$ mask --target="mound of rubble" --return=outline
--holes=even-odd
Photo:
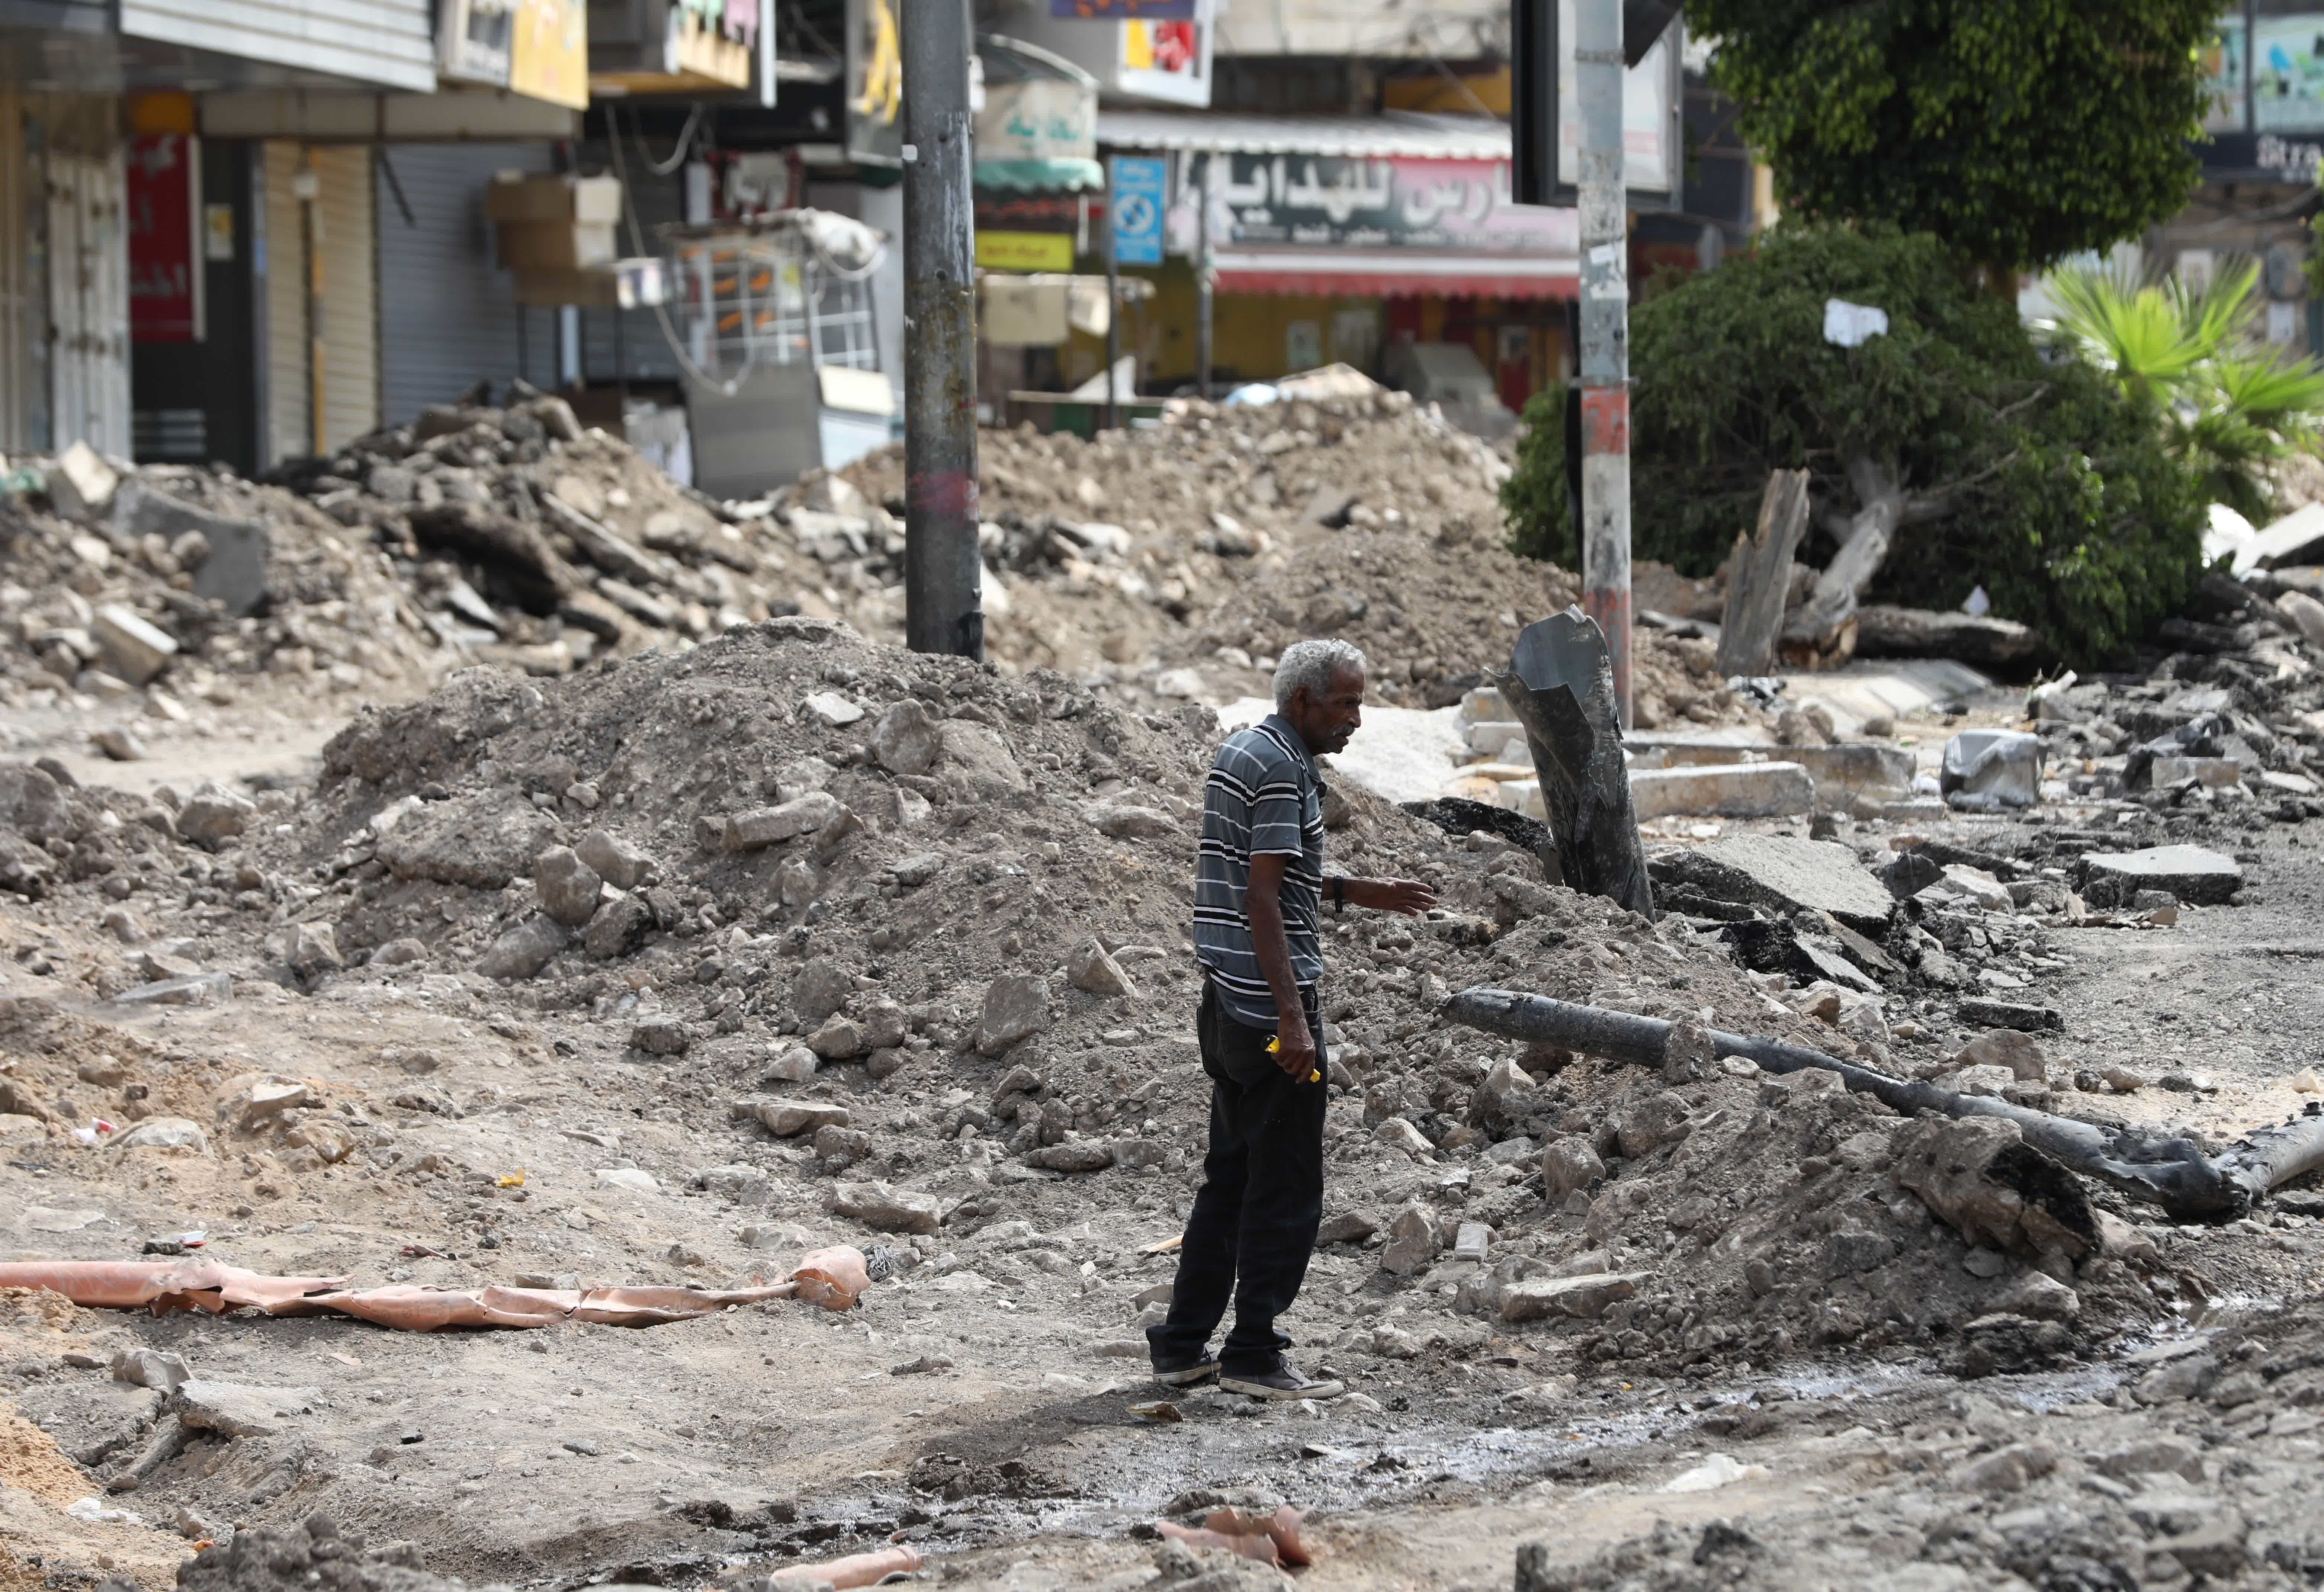
[[[1504,550],[1498,492],[1509,466],[1497,450],[1391,391],[1247,408],[1173,400],[1157,428],[1081,437],[1020,428],[983,433],[979,459],[988,564],[988,645],[996,660],[1115,683],[1132,694],[1223,698],[1264,693],[1271,656],[1301,636],[1345,635],[1372,657],[1374,696],[1392,705],[1446,705],[1504,657],[1517,625],[1564,607],[1576,594],[1572,575]],[[1710,669],[1710,650],[1644,630],[1637,639],[1640,722],[1726,722],[1734,704]],[[837,483],[855,520],[876,506],[903,511],[902,452],[891,446],[846,468]],[[869,634],[900,633],[901,606],[891,613],[852,615]],[[789,509],[794,527],[825,522]]]
[[[607,1028],[658,1099],[698,1119],[714,1165],[693,1175],[742,1210],[823,1211],[917,1266],[1017,1275],[1014,1240],[1120,1211],[1170,1207],[1194,1170],[1205,1098],[1186,1015],[1198,984],[1185,932],[1201,778],[1215,732],[1205,709],[1131,714],[1056,674],[1022,676],[874,645],[838,624],[792,617],[550,683],[465,670],[419,704],[364,713],[328,747],[321,787],[261,805],[219,786],[145,803],[7,767],[9,856],[45,872],[43,914],[97,916],[131,948],[113,969],[59,959],[43,975],[133,1004],[402,989]],[[1352,915],[1329,930],[1332,1208],[1305,1319],[1350,1370],[1427,1355],[1469,1359],[1522,1325],[1528,1362],[1671,1367],[1846,1343],[1987,1370],[2052,1361],[2162,1315],[2175,1287],[2132,1229],[2024,1172],[2024,1150],[1994,1125],[1908,1121],[1819,1077],[1762,1078],[1746,1063],[1624,1071],[1443,1025],[1436,1008],[1458,987],[1504,987],[1798,1042],[1964,1088],[2070,1090],[2016,1034],[1968,1040],[2027,1008],[1957,1003],[1941,979],[1946,905],[1924,884],[1903,903],[1844,847],[1803,841],[1809,857],[1667,866],[1686,909],[1655,923],[1546,883],[1536,851],[1495,834],[1436,826],[1354,790],[1332,808],[1335,867],[1435,880],[1444,909],[1421,923]],[[226,1080],[215,1109],[167,1100],[292,1177],[329,1166],[380,1176],[400,1162],[394,1111],[458,1113],[414,1078],[389,1102],[327,1100],[297,1078]],[[72,1045],[24,1046],[0,1105],[46,1131],[157,1095],[152,1056],[75,1075]],[[1744,963],[1779,941],[1807,960],[1756,973]],[[431,1164],[490,1192],[493,1168],[452,1166]],[[206,966],[167,946],[211,946]]]
[[[438,640],[401,580],[359,536],[287,492],[202,471],[152,466],[123,478],[88,450],[78,447],[67,461],[84,483],[78,493],[54,468],[49,495],[20,491],[0,500],[0,701],[14,710],[70,707],[84,711],[140,695],[157,722],[185,722],[192,707],[235,703],[255,675],[290,689],[403,695],[422,688],[433,676]]]

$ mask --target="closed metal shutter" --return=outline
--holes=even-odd
[[[379,425],[378,336],[371,156],[368,146],[323,147],[275,140],[264,147],[269,460],[274,462],[334,449]],[[315,374],[310,336],[309,226],[297,189],[302,158],[315,172],[313,229],[321,265],[321,386],[323,407],[319,428],[314,412]]]
[[[510,274],[495,267],[482,195],[496,170],[552,170],[554,147],[545,143],[399,145],[382,150],[375,189],[382,337],[380,373],[381,410],[386,424],[404,424],[426,404],[448,401],[483,380],[499,389],[520,373],[544,388],[555,385],[555,310],[539,307],[521,312],[513,301]],[[398,187],[411,213],[408,221],[395,197]],[[530,317],[521,334],[519,314]]]
[[[81,439],[101,452],[125,457],[131,451],[130,346],[125,221],[125,179],[122,150],[101,155],[50,152],[45,157],[53,446]]]

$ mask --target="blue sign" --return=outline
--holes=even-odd
[[[1114,156],[1111,158],[1111,220],[1115,261],[1118,264],[1159,266],[1164,261],[1164,213],[1167,207],[1167,161],[1162,156]]]

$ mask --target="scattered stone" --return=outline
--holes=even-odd
[[[985,1056],[999,1056],[1015,1044],[1047,1027],[1050,1020],[1047,1005],[1048,994],[1046,980],[1037,976],[1005,975],[993,979],[987,990],[974,1037],[975,1048]]]
[[[2086,900],[2094,906],[2109,906],[2129,903],[2140,890],[2163,890],[2187,906],[2225,905],[2243,885],[2242,868],[2231,858],[2195,845],[2176,844],[2126,852],[2089,852],[2081,860],[2081,890]]]
[[[284,962],[302,985],[310,989],[327,973],[344,969],[346,962],[337,945],[335,926],[326,922],[302,922],[292,925],[286,934]]]
[[[734,1109],[735,1115],[756,1118],[775,1137],[790,1137],[815,1131],[825,1126],[849,1126],[852,1115],[845,1107],[822,1101],[775,1099],[738,1102]]]
[[[229,974],[220,971],[166,979],[142,984],[119,991],[108,998],[116,1005],[207,1006],[228,999],[232,994],[232,980]]]
[[[545,913],[535,913],[498,936],[476,963],[478,972],[490,979],[529,979],[539,973],[568,943],[569,935],[563,925]]]
[[[602,829],[594,829],[583,838],[575,851],[580,863],[616,888],[626,891],[633,890],[647,882],[653,870],[652,861],[646,853]]]
[[[2029,1033],[2063,1030],[2063,1015],[2053,1008],[2034,1006],[1984,998],[1970,998],[1960,1000],[1955,1008],[1956,1016],[1963,1025]]]
[[[939,749],[937,731],[922,703],[908,696],[888,706],[871,734],[871,751],[881,767],[899,775],[919,776],[927,774],[935,763]]]
[[[559,924],[571,929],[584,926],[597,909],[605,879],[573,850],[560,846],[546,851],[535,859],[532,869],[536,890],[542,910]]]
[[[1509,1283],[1503,1288],[1500,1309],[1502,1320],[1514,1323],[1558,1317],[1594,1320],[1609,1305],[1635,1296],[1638,1284],[1647,1279],[1648,1273],[1599,1273],[1563,1277],[1526,1279]]]
[[[154,1117],[146,1118],[132,1126],[111,1141],[114,1150],[188,1148],[199,1152],[208,1149],[208,1136],[198,1125],[187,1118],[176,1117]]]
[[[120,603],[106,603],[95,607],[90,633],[105,654],[113,673],[134,686],[145,686],[166,669],[180,649],[176,640]]]
[[[178,833],[187,841],[215,850],[225,839],[242,834],[258,813],[254,803],[215,781],[204,781],[179,808],[176,814]]]
[[[1069,981],[1077,989],[1102,995],[1137,998],[1139,991],[1119,962],[1108,952],[1101,942],[1093,936],[1082,942],[1068,956],[1066,966]]]
[[[866,716],[864,708],[847,698],[833,692],[816,692],[806,697],[802,705],[807,713],[827,727],[838,728],[857,722]]]
[[[805,1082],[814,1077],[819,1067],[819,1058],[815,1051],[804,1044],[793,1044],[779,1047],[761,1077],[761,1082]]]
[[[189,1379],[175,1388],[171,1403],[182,1425],[232,1438],[270,1437],[284,1430],[287,1420],[309,1409],[322,1397],[320,1388],[310,1386],[262,1386]]]
[[[875,1230],[935,1235],[941,1229],[941,1209],[935,1196],[917,1192],[897,1190],[885,1182],[840,1184],[834,1192],[833,1213],[857,1221]]]
[[[1408,1205],[1391,1221],[1380,1256],[1381,1268],[1399,1276],[1412,1276],[1432,1263],[1441,1247],[1435,1215],[1424,1206]]]
[[[1786,918],[1800,912],[1827,912],[1850,928],[1876,936],[1884,934],[1895,903],[1887,888],[1860,865],[1852,851],[1842,845],[1784,836],[1735,835],[1715,840],[1702,847],[1652,860],[1649,867],[1657,884],[1680,884],[1713,899],[1759,907]]]
[[[114,1381],[150,1388],[170,1395],[193,1378],[187,1362],[180,1354],[145,1347],[119,1349],[110,1357],[109,1367]]]
[[[1992,1309],[2036,1320],[2070,1321],[2080,1312],[2080,1302],[2074,1290],[2041,1271],[2029,1269],[1992,1302]]]
[[[141,761],[147,754],[141,741],[125,728],[115,726],[98,730],[92,734],[91,741],[101,754],[114,761]]]
[[[814,791],[779,805],[733,814],[724,820],[723,842],[725,851],[734,852],[760,849],[817,831],[838,817],[843,809],[837,798],[826,791]]]
[[[806,1041],[807,1047],[816,1056],[826,1061],[853,1060],[863,1056],[871,1047],[862,1026],[848,1017],[834,1013]]]
[[[2047,1078],[2047,1060],[2039,1044],[2024,1032],[2012,1028],[1997,1028],[1966,1044],[1949,1062],[1954,1067],[1993,1065],[2006,1067],[2016,1079],[2040,1082]]]
[[[1319,1227],[1316,1243],[1319,1247],[1335,1244],[1360,1244],[1371,1237],[1378,1230],[1378,1223],[1372,1216],[1360,1210],[1347,1210],[1325,1217]]]
[[[689,1048],[691,1037],[684,1023],[670,1017],[656,1017],[640,1021],[632,1029],[631,1043],[639,1051],[654,1055],[681,1055]]]
[[[1552,1140],[1543,1151],[1542,1166],[1545,1194],[1553,1201],[1561,1201],[1577,1191],[1587,1190],[1606,1176],[1607,1168],[1587,1138],[1573,1134]]]

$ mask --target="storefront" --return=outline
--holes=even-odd
[[[1150,387],[1188,383],[1196,378],[1197,262],[1207,254],[1213,275],[1213,389],[1338,361],[1381,375],[1399,344],[1453,345],[1470,350],[1510,409],[1563,374],[1563,302],[1578,290],[1577,226],[1573,211],[1514,206],[1509,199],[1508,127],[1489,118],[1389,112],[1376,117],[1268,116],[1108,109],[1099,116],[1099,141],[1108,151],[1164,154],[1172,161],[1166,264],[1152,273],[1158,286],[1145,355]]]

